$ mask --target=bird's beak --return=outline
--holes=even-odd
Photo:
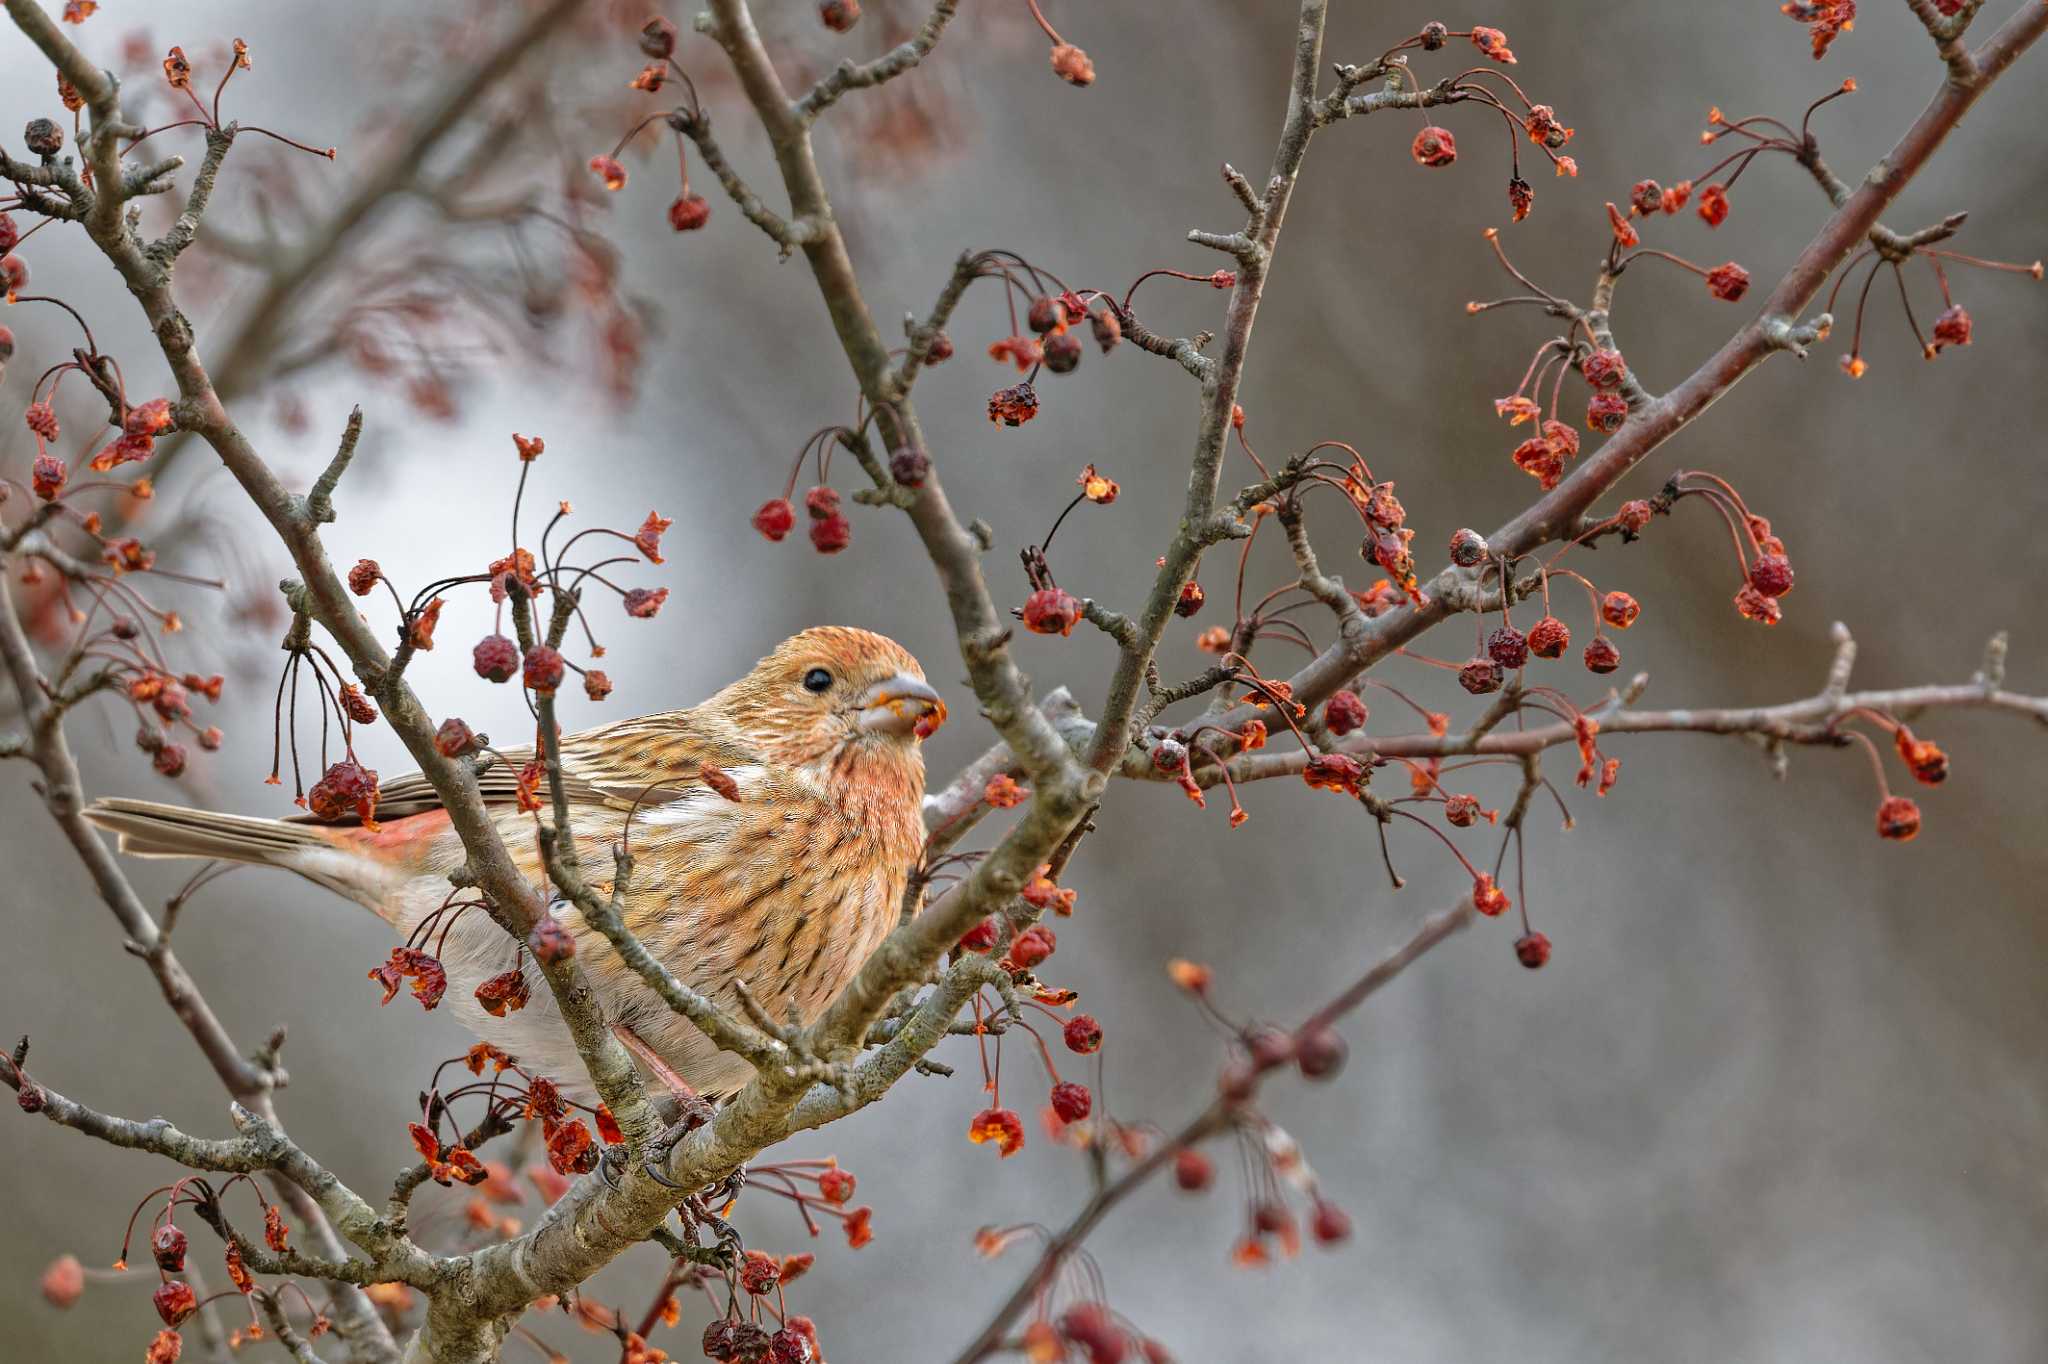
[[[914,736],[919,739],[927,737],[944,723],[947,716],[946,706],[936,692],[924,681],[904,674],[898,674],[875,685],[865,695],[859,721],[861,730],[898,737]]]

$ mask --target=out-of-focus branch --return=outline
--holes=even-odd
[[[797,114],[806,126],[849,90],[876,86],[915,68],[932,52],[957,9],[958,0],[935,0],[931,12],[916,34],[881,57],[866,63],[843,61],[797,102]]]

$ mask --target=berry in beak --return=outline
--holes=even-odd
[[[943,724],[947,716],[946,706],[936,692],[924,681],[904,674],[899,674],[874,685],[864,697],[858,723],[862,730],[897,737],[926,738]]]

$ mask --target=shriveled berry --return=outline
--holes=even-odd
[[[1601,600],[1601,614],[1604,621],[1615,628],[1624,630],[1630,627],[1640,615],[1640,604],[1629,593],[1617,590],[1608,592]]]
[[[1970,344],[1973,324],[1970,315],[1961,305],[1951,305],[1936,318],[1933,328],[1933,350],[1937,352],[1947,346],[1965,346]]]
[[[1319,1025],[1306,1030],[1296,1039],[1295,1064],[1306,1078],[1321,1080],[1333,1077],[1341,1070],[1348,1055],[1348,1047],[1341,1035],[1331,1027]]]
[[[1450,540],[1449,551],[1452,562],[1461,567],[1474,567],[1488,555],[1487,541],[1477,532],[1468,528],[1455,531]]]
[[[1626,402],[1620,395],[1612,393],[1600,393],[1593,396],[1588,405],[1586,423],[1589,429],[1604,434],[1610,434],[1620,429],[1627,419],[1628,411]]]
[[[1781,555],[1767,555],[1760,555],[1752,565],[1749,576],[1749,584],[1762,594],[1774,598],[1785,596],[1793,588],[1794,574],[1788,559]]]
[[[175,1225],[168,1222],[156,1228],[151,1237],[151,1247],[152,1255],[159,1269],[167,1273],[177,1273],[183,1270],[186,1256],[188,1241],[185,1233]]]
[[[842,514],[835,513],[829,516],[811,521],[808,535],[815,549],[822,554],[833,554],[844,550],[850,544],[851,528],[849,519]]]
[[[1060,78],[1077,87],[1085,87],[1091,84],[1095,77],[1095,67],[1084,50],[1072,44],[1058,43],[1052,49],[1050,55],[1051,68]]]
[[[859,0],[824,0],[819,9],[820,18],[825,27],[835,32],[844,33],[851,29],[858,21],[862,13]]]
[[[1182,586],[1175,602],[1174,609],[1176,615],[1185,618],[1190,617],[1199,612],[1205,600],[1205,593],[1198,582],[1190,581]]]
[[[1623,382],[1627,373],[1626,363],[1618,351],[1603,348],[1591,352],[1581,362],[1581,372],[1587,383],[1595,389],[1604,391],[1618,388]]]
[[[372,591],[381,577],[381,570],[376,561],[366,558],[359,561],[347,574],[347,583],[351,592],[360,597]]]
[[[644,588],[631,588],[623,595],[623,607],[630,617],[641,619],[651,618],[658,612],[670,594],[670,589],[663,587],[654,589]]]
[[[1701,190],[1696,210],[1701,219],[1711,228],[1719,226],[1728,217],[1730,206],[1726,185],[1717,183],[1709,185]]]
[[[1735,302],[1741,299],[1749,287],[1750,277],[1747,271],[1737,263],[1729,262],[1710,270],[1706,276],[1706,286],[1711,294],[1722,301]]]
[[[1012,387],[999,390],[988,400],[988,414],[992,422],[1013,427],[1020,426],[1036,416],[1039,404],[1035,391],[1030,383],[1021,383]]]
[[[954,346],[950,338],[945,332],[941,331],[933,336],[926,353],[926,364],[933,365],[942,363],[954,355]]]
[[[1613,673],[1620,665],[1621,657],[1618,647],[1604,636],[1596,636],[1586,647],[1582,655],[1584,664],[1588,670],[1598,674]]]
[[[1452,826],[1461,828],[1470,827],[1476,823],[1482,812],[1478,798],[1472,795],[1460,793],[1449,795],[1445,801],[1445,818]]]
[[[1341,737],[1363,727],[1369,719],[1369,709],[1356,691],[1344,689],[1333,694],[1325,705],[1324,718],[1325,724],[1332,734]]]
[[[1489,633],[1486,641],[1487,655],[1503,669],[1512,670],[1526,665],[1530,651],[1527,636],[1510,624],[1504,624]]]
[[[1635,183],[1630,192],[1630,206],[1638,215],[1646,215],[1659,211],[1662,205],[1664,191],[1655,179],[1646,179]]]
[[[565,663],[559,652],[547,643],[540,643],[525,652],[522,664],[522,680],[524,686],[540,695],[551,695],[559,686],[565,674]]]
[[[679,33],[676,26],[671,20],[657,16],[648,20],[639,32],[638,45],[643,54],[657,61],[664,60],[673,55]]]
[[[1469,694],[1482,695],[1498,691],[1504,683],[1504,673],[1501,665],[1490,657],[1474,657],[1459,669],[1458,679],[1460,684]]]
[[[1123,331],[1119,318],[1108,306],[1095,309],[1090,315],[1090,324],[1093,337],[1102,353],[1107,354],[1122,341]]]
[[[1092,1054],[1100,1048],[1104,1034],[1099,1023],[1093,1016],[1083,1014],[1071,1018],[1063,1028],[1063,1041],[1069,1050],[1079,1054]]]
[[[1921,824],[1921,813],[1916,803],[1909,798],[1889,795],[1880,805],[1876,818],[1878,834],[1884,839],[1901,842],[1909,841],[1919,833]]]
[[[38,156],[46,158],[56,156],[64,145],[65,135],[60,125],[50,119],[40,117],[30,120],[24,127],[23,140],[28,150]]]
[[[1058,587],[1047,587],[1034,592],[1028,597],[1020,615],[1024,625],[1034,633],[1068,636],[1082,617],[1082,604],[1078,598]]]
[[[795,525],[795,514],[793,505],[787,498],[776,498],[764,503],[751,519],[753,527],[771,541],[780,542]]]
[[[1475,879],[1472,895],[1474,906],[1479,912],[1490,917],[1497,917],[1511,907],[1512,901],[1490,875],[1482,874]]]
[[[780,1265],[777,1259],[763,1251],[750,1250],[745,1253],[739,1269],[738,1280],[740,1287],[748,1293],[759,1296],[773,1291],[780,1281]]]
[[[600,155],[591,157],[588,163],[589,169],[600,178],[607,190],[615,192],[624,188],[627,182],[628,174],[626,169],[616,158],[606,155]]]
[[[1046,338],[1042,345],[1043,358],[1047,369],[1056,374],[1067,374],[1077,368],[1083,356],[1083,349],[1078,338],[1070,332],[1063,332]]]
[[[1411,155],[1416,162],[1426,167],[1440,167],[1450,165],[1455,161],[1457,153],[1455,139],[1450,130],[1434,125],[1423,127],[1411,143]]]
[[[175,1328],[191,1317],[197,1309],[197,1297],[190,1285],[182,1280],[170,1280],[161,1284],[152,1294],[152,1303],[161,1318],[167,1326]]]
[[[1051,956],[1056,949],[1056,937],[1051,929],[1042,924],[1036,924],[1027,929],[1012,942],[1008,955],[1012,964],[1021,969],[1030,970]]]
[[[1654,514],[1654,508],[1649,501],[1642,499],[1634,499],[1624,503],[1618,511],[1616,519],[1624,532],[1631,535],[1639,533],[1646,527]]]
[[[1065,326],[1068,320],[1065,306],[1055,297],[1047,295],[1036,299],[1030,304],[1027,315],[1027,324],[1033,332],[1043,336]]]
[[[903,448],[892,452],[890,463],[892,477],[899,486],[914,489],[922,487],[930,472],[931,462],[928,456],[918,449]]]
[[[0,255],[10,253],[19,242],[21,237],[19,226],[10,214],[0,210]],[[0,360],[8,357],[0,355]],[[13,340],[10,332],[9,341]]]
[[[1551,954],[1551,943],[1547,936],[1539,932],[1532,931],[1518,937],[1513,946],[1519,962],[1528,969],[1539,969],[1547,963]]]
[[[1546,659],[1557,659],[1568,649],[1571,639],[1569,628],[1561,619],[1547,615],[1534,625],[1526,637],[1529,650],[1535,656]]]
[[[834,1165],[820,1173],[818,1182],[820,1195],[826,1202],[835,1206],[842,1206],[849,1202],[855,1190],[857,1181],[853,1174]]]
[[[68,479],[68,468],[64,461],[45,451],[38,454],[32,463],[31,476],[32,490],[38,498],[46,502],[53,501],[62,490]]]
[[[1092,1095],[1086,1086],[1073,1082],[1063,1082],[1052,1087],[1050,1098],[1051,1107],[1063,1122],[1073,1123],[1084,1120],[1092,1110]]]
[[[480,641],[473,650],[473,667],[478,676],[495,683],[506,682],[520,670],[521,661],[519,648],[511,639],[499,634],[493,634]]]

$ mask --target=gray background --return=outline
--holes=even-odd
[[[1575,792],[1576,833],[1532,819],[1531,898],[1557,955],[1541,974],[1514,965],[1508,925],[1488,923],[1446,945],[1350,1022],[1351,1066],[1334,1086],[1272,1085],[1269,1102],[1358,1227],[1352,1245],[1260,1273],[1227,1264],[1244,1212],[1234,1176],[1200,1201],[1148,1189],[1091,1242],[1116,1305],[1191,1360],[2026,1360],[2048,1355],[2043,971],[2041,734],[2009,717],[1962,715],[1928,724],[1955,759],[1915,844],[1879,844],[1869,774],[1854,753],[1798,753],[1782,787],[1746,745],[1688,737],[1617,739],[1623,783],[1604,803]],[[352,401],[366,403],[372,430],[329,542],[338,561],[373,553],[403,582],[498,554],[513,429],[547,436],[533,491],[613,524],[636,524],[650,502],[676,517],[664,615],[610,626],[611,714],[694,703],[799,626],[846,621],[893,633],[960,699],[939,597],[902,522],[855,508],[853,551],[830,563],[746,528],[803,437],[851,408],[851,390],[810,283],[716,196],[710,230],[679,241],[664,227],[665,153],[615,203],[629,286],[659,312],[640,401],[614,403],[571,362],[543,372],[517,359],[464,382],[459,423],[429,424],[389,390],[342,370],[297,380],[313,431],[288,437],[256,402],[244,414],[278,464],[308,480]],[[1724,536],[1701,508],[1583,566],[1645,600],[1622,673],[1652,672],[1646,705],[1764,702],[1809,694],[1822,678],[1833,619],[1857,630],[1864,686],[1967,678],[1990,631],[2013,627],[2013,684],[2044,690],[2039,469],[2048,296],[2022,278],[1956,272],[1978,344],[1923,365],[1886,283],[1873,293],[1869,378],[1852,386],[1834,368],[1844,332],[1805,365],[1776,359],[1628,485],[1644,496],[1681,464],[1731,477],[1789,541],[1801,576],[1784,625],[1769,633],[1734,617]],[[1181,234],[1236,225],[1217,162],[1263,171],[1281,108],[1291,4],[1062,5],[1102,76],[1084,93],[1057,84],[1008,9],[974,2],[923,74],[947,150],[915,168],[883,158],[842,201],[870,300],[884,318],[924,307],[960,248],[1002,245],[1105,288],[1152,266],[1215,268]],[[1468,320],[1460,305],[1498,286],[1478,229],[1503,219],[1501,129],[1461,108],[1457,168],[1425,174],[1406,159],[1413,115],[1334,128],[1315,142],[1269,291],[1243,399],[1264,454],[1344,437],[1397,480],[1431,567],[1453,526],[1495,526],[1531,494],[1489,409],[1544,334],[1531,316]],[[1343,984],[1460,888],[1418,834],[1396,844],[1411,889],[1389,893],[1367,825],[1291,782],[1251,792],[1252,823],[1232,834],[1168,788],[1118,788],[1070,876],[1082,899],[1052,967],[1107,1027],[1108,1101],[1119,1115],[1174,1124],[1203,1100],[1219,1046],[1161,975],[1170,955],[1212,962],[1231,1007],[1290,1020]],[[1646,173],[1670,181],[1706,165],[1694,140],[1706,105],[1787,116],[1852,73],[1864,90],[1820,117],[1828,157],[1852,178],[1881,152],[1932,92],[1941,71],[1903,5],[1876,2],[1822,65],[1773,4],[1627,6],[1560,0],[1492,8],[1522,61],[1513,73],[1578,129],[1576,184],[1536,173],[1537,212],[1507,234],[1519,265],[1556,288],[1583,293],[1604,238],[1601,202]],[[854,1256],[833,1235],[794,1298],[837,1361],[950,1358],[1025,1267],[971,1256],[978,1224],[1062,1220],[1085,1192],[1080,1163],[1041,1139],[1006,1164],[962,1138],[977,1095],[971,1048],[954,1043],[955,1080],[909,1079],[889,1101],[789,1150],[841,1155],[876,1208],[876,1244]],[[401,1162],[416,1086],[466,1038],[404,1000],[380,1011],[362,974],[389,945],[380,923],[282,876],[238,875],[186,916],[178,946],[238,1036],[289,1023],[287,1123],[347,1180],[376,1192]],[[1042,530],[1088,459],[1122,479],[1124,499],[1061,533],[1061,581],[1131,606],[1175,520],[1194,412],[1185,375],[1129,348],[1043,385],[1045,412],[1024,431],[992,433],[980,410],[999,373],[978,352],[1000,332],[994,294],[973,297],[955,331],[962,357],[923,382],[920,403],[956,504],[996,526],[999,592],[1022,599],[1013,551]],[[0,1028],[35,1033],[37,1070],[80,1099],[221,1132],[220,1091],[115,934],[15,771],[0,782],[6,861]],[[0,1353],[17,1359],[130,1360],[154,1327],[143,1286],[99,1286],[69,1315],[43,1305],[34,1276],[60,1250],[110,1262],[131,1200],[170,1171],[35,1122],[4,1121],[0,1133],[9,1236],[0,1252]],[[234,110],[340,144],[384,87],[365,7],[152,5],[156,44],[241,33],[259,55]],[[1960,249],[2028,261],[2043,250],[2038,60],[2014,73],[1905,196],[1895,227],[1972,210]],[[222,707],[230,748],[175,789],[82,720],[94,788],[266,811],[267,626]],[[1740,182],[1728,225],[1658,224],[1654,243],[1772,280],[1822,219],[1822,200],[1790,162],[1761,162]],[[1675,383],[1745,314],[1651,264],[1626,279],[1615,327],[1651,387]],[[517,698],[466,675],[479,610],[453,611],[415,680],[436,708],[515,734]],[[97,262],[51,233],[32,243],[39,284],[80,302],[147,375],[127,303]],[[1328,55],[1363,62],[1436,11],[1393,3],[1337,6]],[[1108,651],[1087,635],[1019,644],[1024,667],[1096,704]],[[259,587],[281,567],[216,471],[199,485],[227,521],[198,557],[227,549]],[[0,38],[0,128],[46,110],[47,72],[12,33]],[[1215,325],[1217,295],[1154,281],[1140,299],[1160,329]],[[729,152],[765,187],[769,165],[723,82],[710,83]],[[929,754],[943,776],[988,741],[963,700]],[[606,1274],[601,1293],[637,1312],[660,1269],[652,1252]],[[795,1250],[803,1233],[780,1205],[739,1214],[757,1245]],[[1190,672],[1210,609],[1168,637],[1165,671]],[[813,46],[807,5],[763,5],[764,22]],[[25,468],[16,361],[3,451],[10,472]],[[554,1343],[595,1360],[610,1351],[566,1322],[535,1323]],[[31,352],[62,337],[24,309],[10,319]],[[130,16],[110,3],[85,32],[106,51]],[[1442,697],[1436,673],[1396,659],[1384,675]],[[1015,1051],[1012,1099],[1034,1105],[1035,1062]],[[1369,582],[1330,519],[1325,560]],[[638,58],[616,42],[599,75],[624,81]],[[387,773],[406,766],[381,730],[366,747]],[[825,136],[827,174],[848,182],[846,147]],[[167,895],[178,874],[140,866],[146,894]],[[701,1311],[667,1345],[689,1358]],[[1922,321],[1939,307],[1916,271]],[[1285,570],[1262,543],[1262,582]]]

